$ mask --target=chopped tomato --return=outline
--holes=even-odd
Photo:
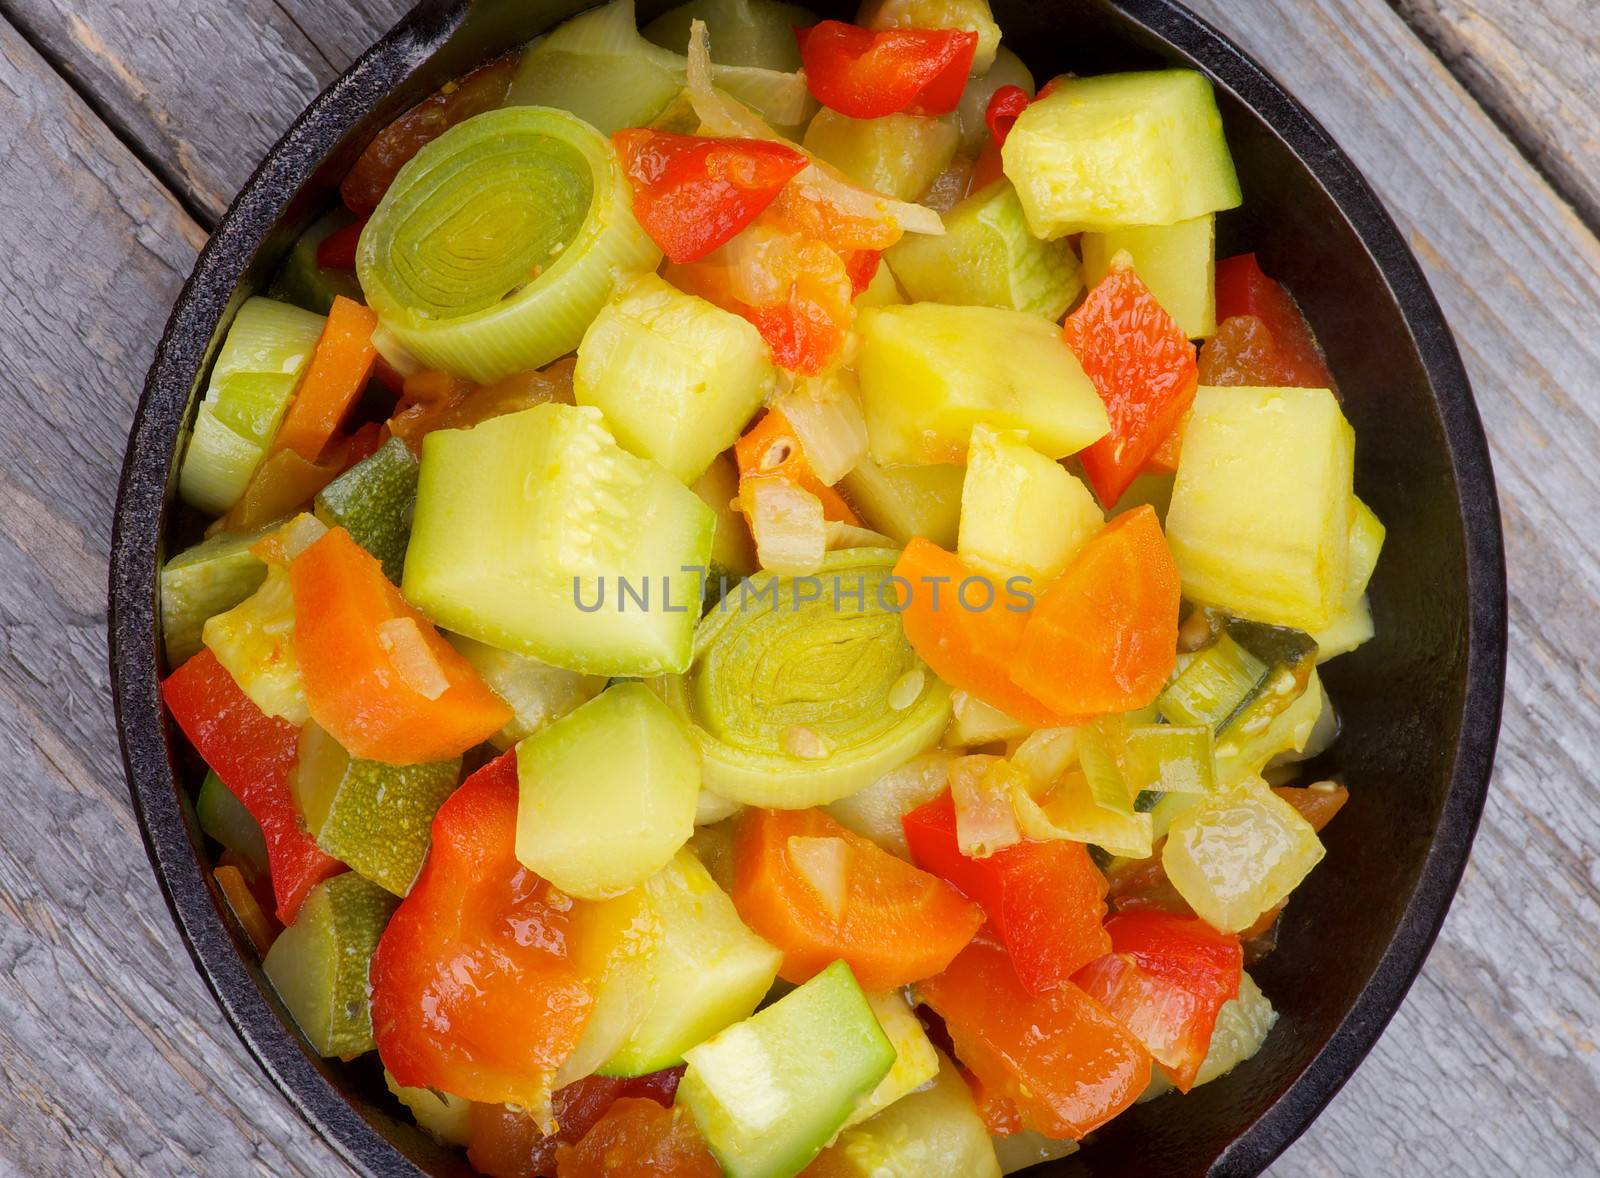
[[[1237,996],[1243,961],[1239,937],[1220,933],[1200,919],[1148,910],[1116,914],[1106,923],[1113,951],[1079,971],[1072,980],[1133,1032],[1169,1074],[1180,1091],[1189,1091],[1208,1050],[1218,1012],[1225,1002]]]
[[[686,1108],[666,1108],[648,1099],[620,1098],[575,1146],[562,1145],[556,1155],[558,1178],[629,1178],[647,1174],[657,1178],[720,1178],[723,1169],[714,1160]]]
[[[1153,702],[1175,668],[1180,589],[1179,575],[1152,507],[1144,505],[1118,516],[1084,545],[1058,579],[1045,590],[1030,615],[1010,673],[1017,686],[1061,715],[1090,716],[1135,710]]]
[[[1064,322],[1064,338],[1106,405],[1111,431],[1080,454],[1081,464],[1103,505],[1112,506],[1176,426],[1193,401],[1198,377],[1195,348],[1131,267],[1113,267]]]
[[[492,418],[548,403],[574,404],[573,377],[576,362],[569,357],[538,370],[518,373],[486,386],[477,386],[443,371],[426,370],[403,380],[402,397],[388,424],[391,434],[400,437],[419,455],[422,438],[434,430],[468,428]]]
[[[902,111],[931,115],[946,114],[957,107],[971,70],[978,34],[964,30],[900,28],[873,31],[832,19],[795,31],[809,88],[822,104],[842,114],[859,119],[879,118]]]
[[[267,716],[251,701],[209,649],[203,649],[170,674],[162,685],[162,695],[176,722],[204,760],[263,829],[278,918],[285,925],[292,922],[309,890],[318,882],[343,870],[343,864],[322,852],[303,828],[287,782],[298,757],[298,728],[281,718]]]
[[[1198,373],[1200,384],[1213,387],[1281,387],[1288,376],[1278,357],[1270,330],[1256,316],[1240,315],[1221,320],[1215,335],[1203,344],[1199,352]]]
[[[1108,871],[1108,899],[1114,911],[1119,912],[1150,909],[1192,917],[1193,910],[1168,879],[1161,858],[1164,839],[1156,841],[1151,858],[1120,862]]]
[[[1287,387],[1316,387],[1337,390],[1326,360],[1307,320],[1292,296],[1283,286],[1265,275],[1253,253],[1219,260],[1216,265],[1215,283],[1218,323],[1239,316],[1251,316],[1260,320],[1270,335],[1276,372],[1274,384]]]
[[[942,974],[918,985],[918,996],[944,1017],[961,1060],[986,1086],[1015,1105],[1022,1125],[1055,1139],[1080,1138],[1131,1105],[1148,1084],[1152,1059],[1136,1036],[1069,980],[1041,993],[1023,989],[1004,949],[977,939]]]
[[[552,1095],[549,1113],[556,1123],[555,1133],[545,1134],[539,1118],[529,1112],[499,1104],[474,1104],[471,1109],[468,1133],[468,1157],[476,1170],[493,1178],[557,1178],[559,1150],[582,1141],[619,1101],[640,1098],[657,1107],[670,1107],[682,1067],[627,1080],[594,1075],[565,1086]]]
[[[871,215],[842,207],[809,185],[802,183],[788,186],[782,191],[770,210],[771,219],[774,224],[826,245],[843,255],[860,250],[885,250],[900,240],[904,232],[893,218],[885,214]],[[826,164],[818,163],[818,168],[827,168]]]
[[[767,411],[760,420],[736,442],[735,451],[741,481],[754,478],[781,478],[815,495],[823,505],[825,519],[862,526],[860,518],[836,490],[823,482],[815,473],[798,438],[784,414],[776,408]]]
[[[835,960],[846,960],[862,987],[872,992],[893,989],[939,972],[970,940],[985,919],[982,911],[946,882],[900,860],[819,810],[782,811],[751,809],[739,819],[735,836],[733,901],[745,923],[785,953],[780,975],[787,981],[802,984]]]
[[[1021,723],[1034,727],[1060,726],[1066,718],[1019,685],[1010,676],[1028,625],[1029,613],[1019,607],[1028,600],[1008,593],[954,555],[918,536],[905,547],[896,564],[893,575],[903,580],[901,619],[908,642],[935,673],[952,686],[964,690]],[[969,592],[973,600],[991,600],[990,607],[980,610],[962,607],[962,586],[976,579],[991,584],[989,593]]]
[[[511,711],[483,682],[471,665],[443,639],[428,619],[408,604],[383,572],[380,563],[338,527],[307,548],[290,566],[295,602],[294,646],[312,717],[354,756],[397,764],[446,760],[487,739],[511,719]]]
[[[349,224],[327,235],[317,246],[316,263],[319,268],[337,268],[354,269],[360,235],[369,218],[362,217]]]
[[[519,864],[514,848],[519,793],[515,757],[509,752],[474,773],[439,809],[433,820],[431,849],[414,886],[392,916],[374,954],[370,975],[374,1034],[383,1064],[401,1085],[434,1088],[474,1101],[540,1108],[551,1077],[577,1044],[594,1003],[570,946],[573,901]]]
[[[1309,787],[1275,787],[1273,792],[1292,805],[1309,824],[1319,833],[1343,807],[1349,798],[1349,791],[1343,784],[1320,783]]]
[[[772,203],[787,182],[807,165],[809,159],[797,149],[776,141],[689,136],[642,128],[617,131],[612,137],[633,186],[633,208],[636,219],[673,263],[695,262],[735,236]]]
[[[1032,100],[1022,88],[1014,85],[1006,85],[998,88],[992,95],[985,111],[985,122],[994,143],[1001,147],[1018,118]]]
[[[948,792],[903,817],[902,822],[913,863],[948,881],[983,908],[992,931],[1007,950],[1024,989],[1036,994],[1066,981],[1078,969],[1108,952],[1111,944],[1104,929],[1106,881],[1090,859],[1084,844],[1062,840],[1020,842],[982,859],[969,858],[958,849],[954,802]]]
[[[851,283],[853,295],[858,296],[866,290],[873,280],[879,268],[882,257],[881,251],[866,249],[851,250],[844,258],[845,268]]]

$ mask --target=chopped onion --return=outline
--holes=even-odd
[[[1038,729],[1025,738],[1011,757],[1012,764],[1028,777],[1036,791],[1044,789],[1056,781],[1077,762],[1077,729],[1068,727]]]
[[[790,863],[816,894],[826,911],[836,920],[842,919],[847,893],[846,862],[847,846],[843,839],[836,837],[791,836],[787,841],[787,853]]]
[[[949,779],[955,809],[958,849],[970,858],[984,858],[1021,841],[1022,835],[1012,801],[1013,786],[1026,782],[1021,773],[1001,757],[979,755],[959,758],[950,764]]]
[[[875,531],[839,521],[827,520],[825,524],[826,546],[829,551],[859,548],[895,548],[899,546],[887,535]]]
[[[407,686],[428,700],[437,700],[449,687],[449,681],[433,652],[429,647],[415,619],[408,617],[388,619],[378,627],[379,644],[389,656],[391,664]]]
[[[866,454],[868,446],[867,428],[855,377],[843,369],[824,377],[804,377],[774,403],[792,426],[814,471],[825,484],[834,485],[855,468]]]
[[[818,571],[827,552],[826,531],[822,505],[815,495],[781,478],[749,478],[742,493],[761,568],[782,575],[810,576]]]

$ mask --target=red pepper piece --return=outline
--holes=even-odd
[[[298,728],[283,719],[265,715],[246,695],[210,650],[202,650],[169,675],[162,686],[162,696],[178,725],[203,758],[263,829],[278,919],[286,925],[292,922],[305,896],[316,883],[345,869],[340,862],[321,851],[302,825],[289,790],[288,777],[298,758]]]
[[[1218,260],[1215,280],[1218,322],[1237,316],[1253,316],[1261,320],[1271,335],[1278,372],[1278,384],[1284,387],[1318,387],[1337,391],[1333,377],[1307,320],[1292,295],[1281,285],[1264,274],[1254,253]]]
[[[1182,1092],[1191,1088],[1208,1051],[1217,1015],[1223,1003],[1237,996],[1242,966],[1240,938],[1218,932],[1202,921],[1150,909],[1116,914],[1106,923],[1114,951],[1075,974],[1073,981],[1128,1027],[1165,1069]]]
[[[636,219],[672,262],[682,264],[697,261],[734,237],[772,203],[787,182],[809,163],[805,154],[785,144],[764,140],[708,138],[640,128],[617,131],[612,137],[633,186],[633,208]]]
[[[338,268],[353,269],[356,263],[356,254],[360,236],[369,218],[362,217],[325,237],[318,245],[316,259],[318,268]]]
[[[573,900],[521,866],[513,853],[519,793],[515,757],[509,752],[476,772],[444,803],[433,820],[431,849],[416,883],[391,918],[374,955],[370,973],[374,1034],[382,1061],[401,1085],[439,1089],[474,1101],[538,1108],[551,1075],[573,1050],[588,1020],[594,999],[570,950]]]
[[[1089,858],[1085,845],[1071,841],[1021,842],[983,859],[972,859],[959,852],[953,801],[949,792],[904,816],[902,822],[913,861],[920,867],[946,880],[983,908],[992,931],[1006,948],[1023,988],[1036,995],[1066,982],[1076,971],[1109,951],[1111,942],[1104,928],[1106,881]]]
[[[1131,268],[1113,268],[1064,323],[1064,337],[1105,403],[1111,426],[1111,432],[1081,453],[1082,465],[1102,504],[1111,507],[1172,432],[1193,401],[1199,372],[1193,345]]]
[[[995,143],[1002,146],[1020,114],[1029,106],[1032,100],[1022,88],[1014,85],[1007,85],[998,88],[993,94],[985,112],[985,122]]]
[[[972,31],[902,28],[874,31],[828,19],[808,29],[795,30],[811,94],[829,108],[853,118],[868,119],[903,112],[932,115],[944,114],[956,108],[970,72],[978,35]]]

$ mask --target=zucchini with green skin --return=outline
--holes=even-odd
[[[268,573],[266,564],[249,549],[270,530],[270,526],[246,533],[222,533],[189,548],[166,561],[159,576],[159,597],[163,640],[169,667],[176,667],[201,650],[203,626],[207,620],[238,605],[257,590]]]
[[[1218,741],[1218,756],[1224,756],[1222,745],[1226,739],[1255,737],[1302,696],[1313,672],[1317,650],[1315,641],[1302,631],[1216,615],[1217,637],[1193,656],[1157,699],[1157,709],[1170,724],[1209,726]]]
[[[320,315],[327,315],[337,295],[365,302],[354,272],[347,268],[321,267],[317,261],[318,250],[326,237],[354,223],[354,216],[342,205],[322,215],[296,240],[268,287],[268,295]]]
[[[1067,241],[1043,241],[1030,233],[1013,185],[1002,179],[963,199],[944,215],[944,236],[908,235],[886,252],[885,260],[910,300],[952,304],[989,306],[1037,314],[1053,322],[1059,320],[1083,288],[1078,258]]]
[[[486,385],[543,366],[573,350],[612,291],[615,272],[653,270],[663,255],[633,218],[630,190],[611,141],[572,114],[544,107],[514,106],[481,114],[455,126],[425,146],[400,171],[361,235],[356,267],[370,306],[396,342],[424,363]]]
[[[377,557],[390,581],[398,583],[402,575],[416,493],[419,464],[404,440],[393,436],[369,456],[337,477],[316,495],[315,514],[328,528],[344,527],[358,544]]]
[[[214,771],[209,769],[195,800],[196,816],[202,830],[225,848],[241,856],[264,877],[269,871],[265,839],[259,824],[232,792],[228,789]]]
[[[289,777],[290,790],[307,829],[322,850],[397,897],[407,895],[428,851],[433,815],[455,789],[460,777],[461,760],[394,765],[352,757],[313,722],[302,728],[297,765]]]
[[[859,1100],[884,1078],[896,1056],[847,965],[839,960],[768,1007],[684,1053],[688,1067],[676,1097],[689,1111],[707,1144],[729,1178],[786,1178],[801,1171],[843,1126]]]
[[[883,549],[848,549],[828,553],[816,578],[790,578],[761,573],[740,583],[699,626],[694,665],[687,675],[664,681],[667,700],[686,720],[703,757],[704,785],[720,797],[752,805],[799,808],[844,798],[935,744],[950,715],[950,689],[929,672],[907,642],[896,610],[891,574],[896,551]]]
[[[224,514],[240,496],[263,458],[313,354],[324,327],[324,317],[276,300],[258,296],[246,300],[239,308],[219,350],[179,470],[179,493],[186,502],[214,517]]]
[[[402,585],[406,598],[446,629],[584,674],[643,676],[683,672],[690,663],[701,588],[699,571],[708,563],[716,517],[695,494],[663,469],[618,448],[595,408],[548,404],[488,420],[469,430],[434,431],[424,441],[416,507]]]
[[[352,1057],[375,1049],[367,986],[372,953],[398,901],[388,892],[352,871],[318,883],[307,896],[294,922],[277,937],[263,962],[263,970],[312,1048],[322,1056]]]

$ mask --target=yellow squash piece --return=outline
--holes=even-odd
[[[958,551],[964,560],[1002,574],[1017,574],[1031,579],[1035,593],[1061,573],[1077,550],[1104,526],[1104,514],[1086,485],[1060,465],[1031,447],[1022,431],[998,431],[980,424],[972,429],[963,492]]]
[[[1367,505],[1357,499],[1354,504],[1349,543],[1349,556],[1342,604],[1336,616],[1325,628],[1312,634],[1318,645],[1317,660],[1319,664],[1338,655],[1352,651],[1374,636],[1374,623],[1366,590],[1379,558],[1386,533],[1384,526]]]

